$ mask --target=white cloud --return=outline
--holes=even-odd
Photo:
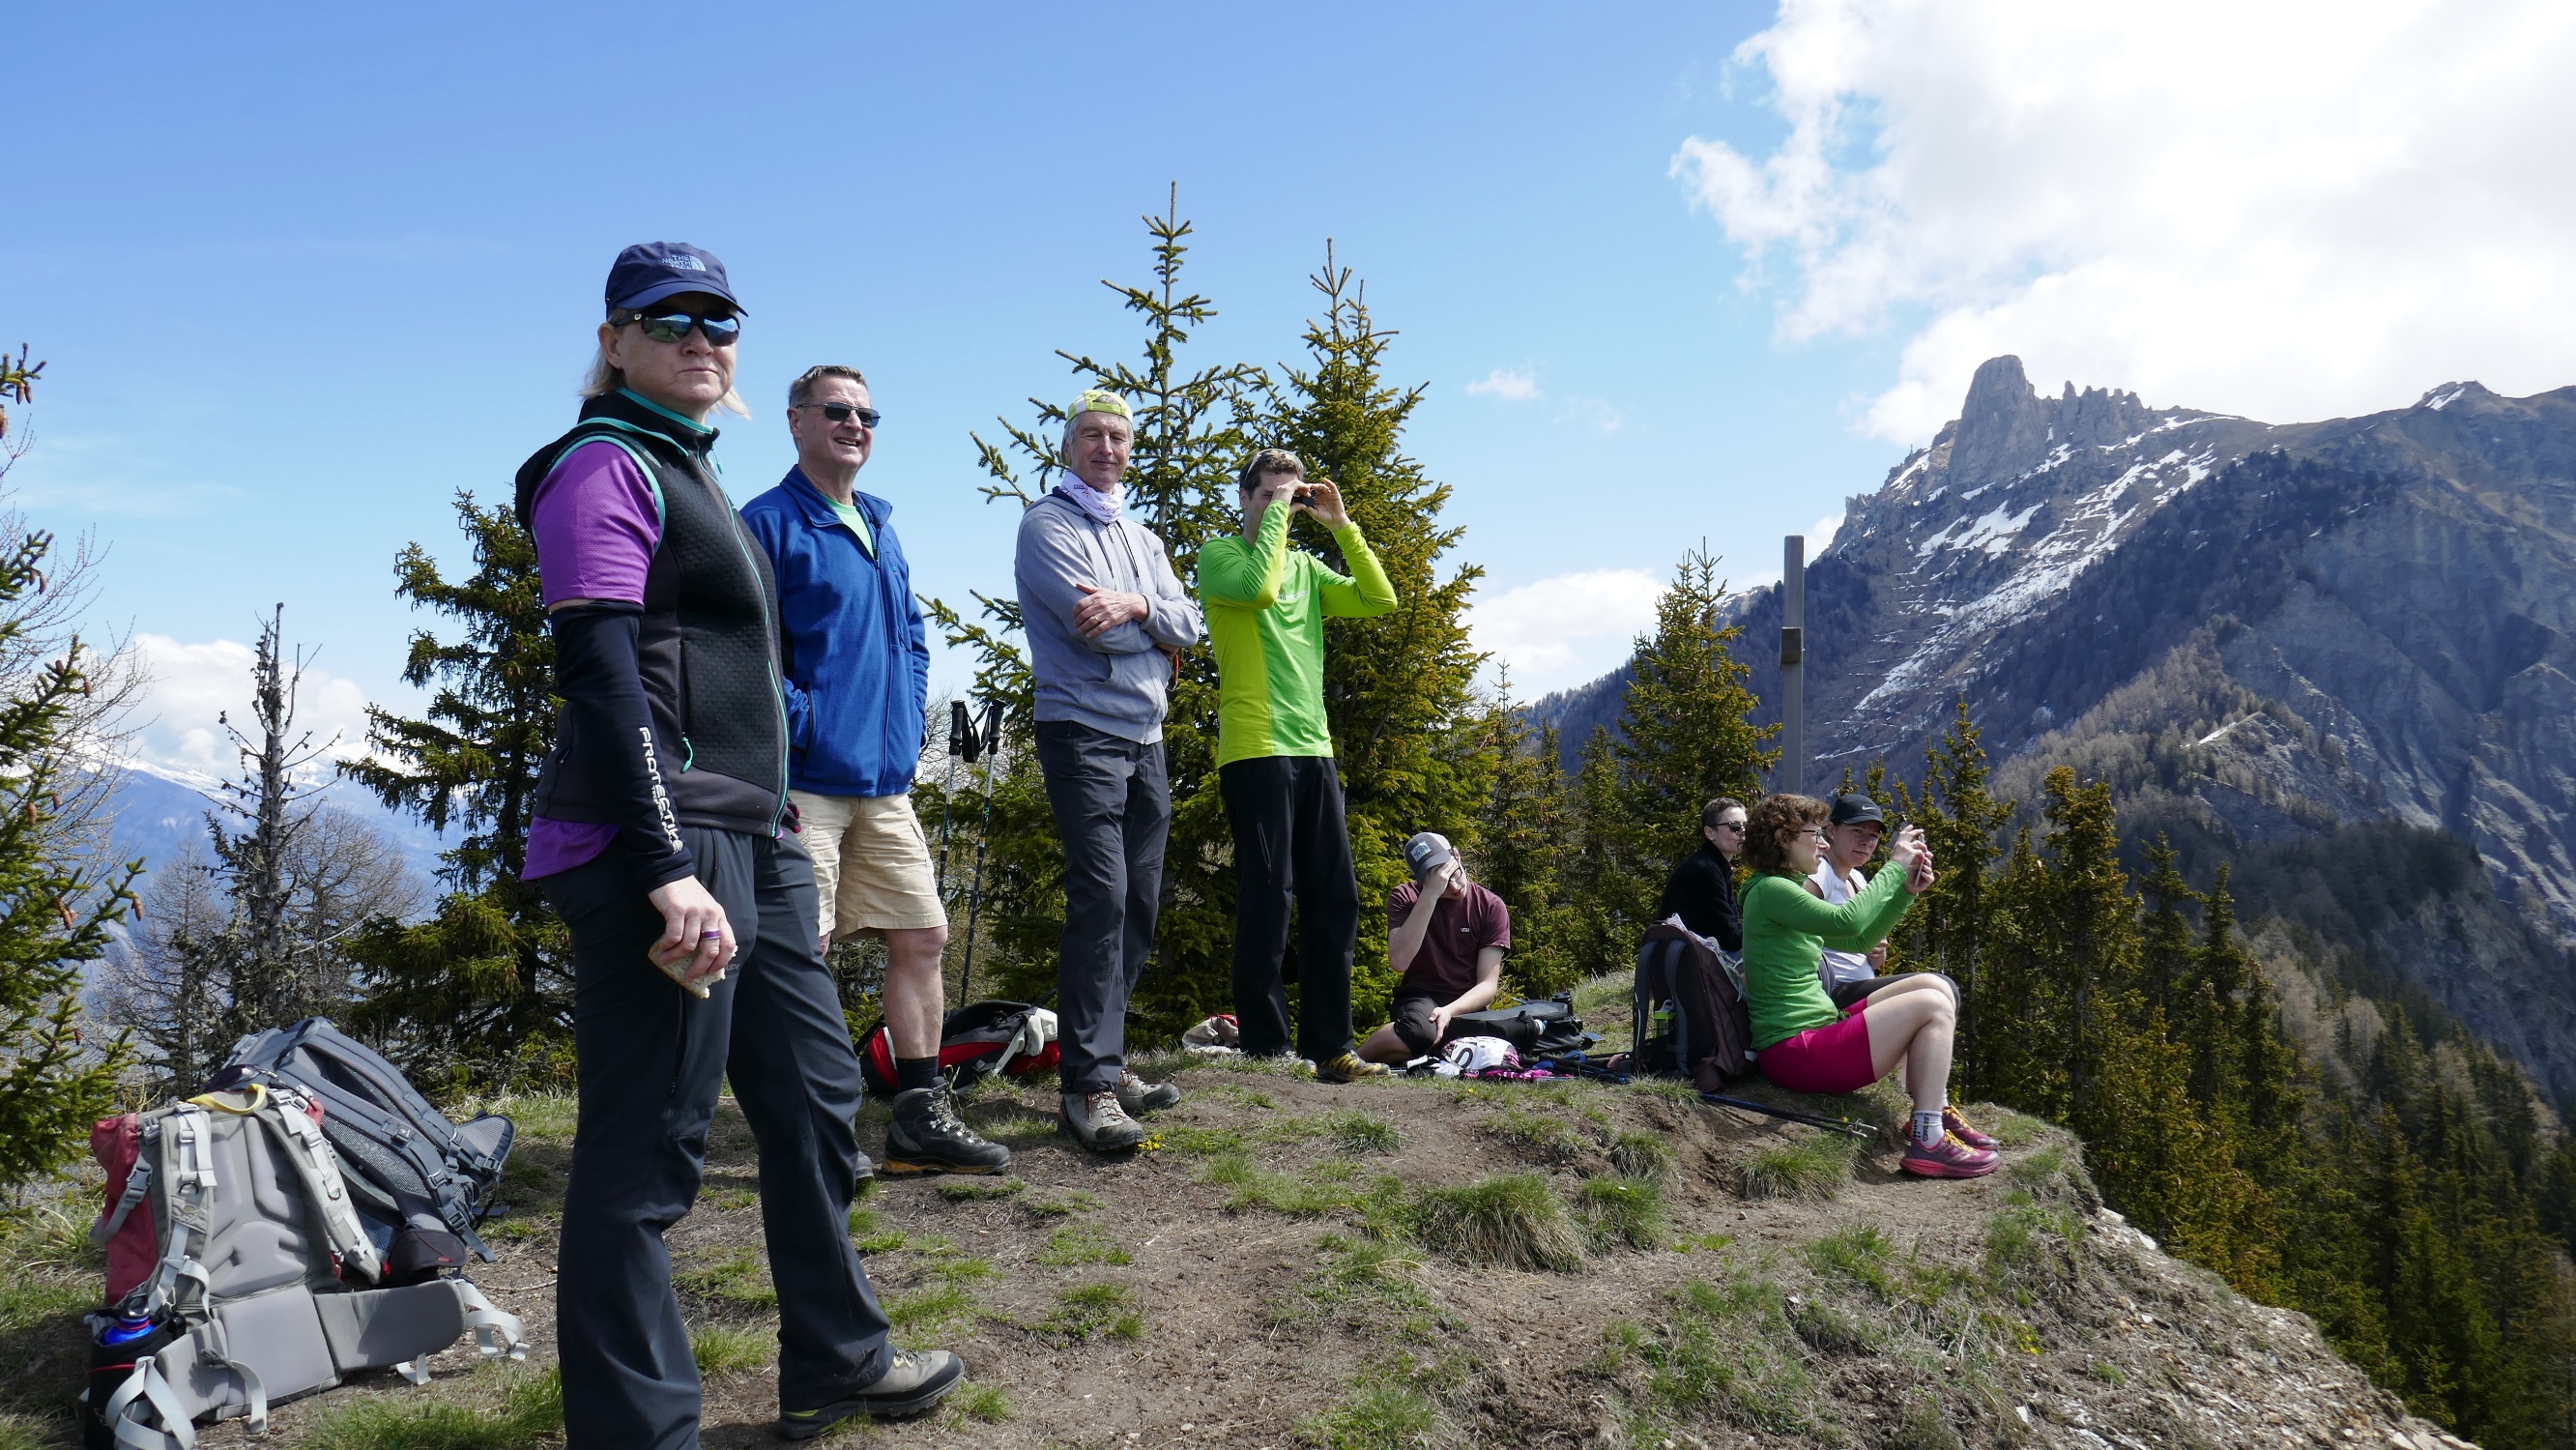
[[[218,718],[228,711],[235,726],[250,732],[252,645],[225,639],[190,644],[163,635],[139,634],[134,638],[150,680],[146,696],[135,717],[141,725],[129,748],[143,763],[175,773],[220,777],[232,775],[239,768],[234,748]],[[304,670],[296,699],[296,733],[311,732],[314,747],[325,747],[333,758],[349,758],[365,753],[367,695],[357,683],[310,664]]]
[[[1476,644],[1513,670],[1515,693],[1527,695],[1586,679],[1615,667],[1629,652],[1634,636],[1651,625],[1663,584],[1651,570],[1634,568],[1578,572],[1539,580],[1474,604],[1468,622]]]
[[[1542,395],[1533,373],[1526,369],[1507,369],[1498,367],[1492,370],[1485,378],[1467,383],[1466,390],[1468,394],[1491,396],[1509,402],[1527,402],[1539,399]]]
[[[2259,5],[2190,0],[2145,9],[2039,0],[1783,0],[1777,22],[1738,49],[1737,65],[1766,76],[1788,137],[1759,160],[1699,136],[1685,140],[1671,168],[1747,256],[1744,286],[1782,292],[1781,341],[1907,326],[1897,383],[1867,404],[1862,427],[1892,441],[1921,442],[1954,413],[1977,361],[2018,352],[2034,378],[2135,388],[2148,398],[2290,422],[2405,405],[2433,383],[2472,376],[2510,394],[2576,381],[2576,268],[2576,156],[2561,143],[2576,125],[2576,9],[2557,0],[2357,0]]]
[[[1806,534],[1806,556],[1810,561],[1821,556],[1830,546],[1845,516],[1844,511],[1838,510],[1817,520]]]

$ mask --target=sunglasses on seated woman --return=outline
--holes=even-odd
[[[739,317],[731,314],[703,316],[682,312],[654,314],[621,311],[611,325],[622,327],[630,323],[639,325],[648,339],[670,345],[682,341],[693,326],[699,329],[712,346],[720,347],[735,344],[742,328]]]

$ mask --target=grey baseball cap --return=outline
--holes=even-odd
[[[1443,835],[1433,832],[1423,832],[1413,836],[1405,843],[1404,852],[1413,876],[1418,879],[1455,858],[1455,852],[1451,842]]]

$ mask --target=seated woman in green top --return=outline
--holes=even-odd
[[[1857,897],[1833,906],[1808,893],[1803,884],[1819,862],[1829,807],[1803,795],[1776,795],[1763,800],[1750,815],[1742,855],[1754,874],[1742,897],[1745,987],[1757,1067],[1768,1080],[1796,1092],[1852,1093],[1901,1068],[1915,1107],[1903,1169],[1918,1176],[1967,1178],[1990,1174],[2000,1162],[1992,1140],[1976,1132],[1946,1099],[1956,1017],[1954,999],[1931,977],[1891,984],[1845,1013],[1834,1007],[1818,973],[1824,948],[1865,953],[1885,938],[1915,897],[1935,882],[1931,858],[1920,828],[1909,826],[1896,833],[1888,865]]]

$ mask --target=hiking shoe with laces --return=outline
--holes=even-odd
[[[1390,1069],[1382,1064],[1362,1059],[1351,1052],[1345,1052],[1334,1058],[1316,1065],[1315,1074],[1317,1081],[1332,1084],[1345,1084],[1366,1078],[1390,1076]]]
[[[912,1417],[933,1409],[966,1376],[963,1361],[947,1350],[911,1351],[893,1350],[888,1368],[880,1378],[848,1398],[814,1409],[796,1411],[782,1410],[774,1428],[779,1438],[798,1441],[817,1437],[842,1421],[861,1414],[879,1419]]]
[[[1903,1172],[1917,1176],[1940,1178],[1974,1178],[1991,1174],[2000,1164],[2000,1155],[1993,1151],[1973,1148],[1954,1134],[1946,1132],[1930,1146],[1912,1141],[1899,1165]]]
[[[1123,1069],[1114,1090],[1124,1112],[1132,1117],[1151,1111],[1160,1111],[1176,1105],[1181,1099],[1180,1089],[1175,1084],[1147,1082],[1131,1071]]]
[[[903,1177],[931,1173],[990,1174],[1008,1168],[1012,1155],[1008,1148],[980,1137],[958,1117],[950,1091],[944,1084],[897,1093],[892,1106],[893,1116],[887,1131],[884,1170],[889,1176]]]
[[[1999,1139],[1974,1129],[1956,1105],[1944,1105],[1943,1122],[1946,1131],[1972,1148],[1982,1150],[1998,1150],[2002,1145]]]
[[[1098,1153],[1118,1152],[1134,1148],[1147,1137],[1145,1129],[1126,1113],[1115,1089],[1086,1094],[1068,1093],[1062,1096],[1060,1114],[1065,1128],[1082,1147]]]

